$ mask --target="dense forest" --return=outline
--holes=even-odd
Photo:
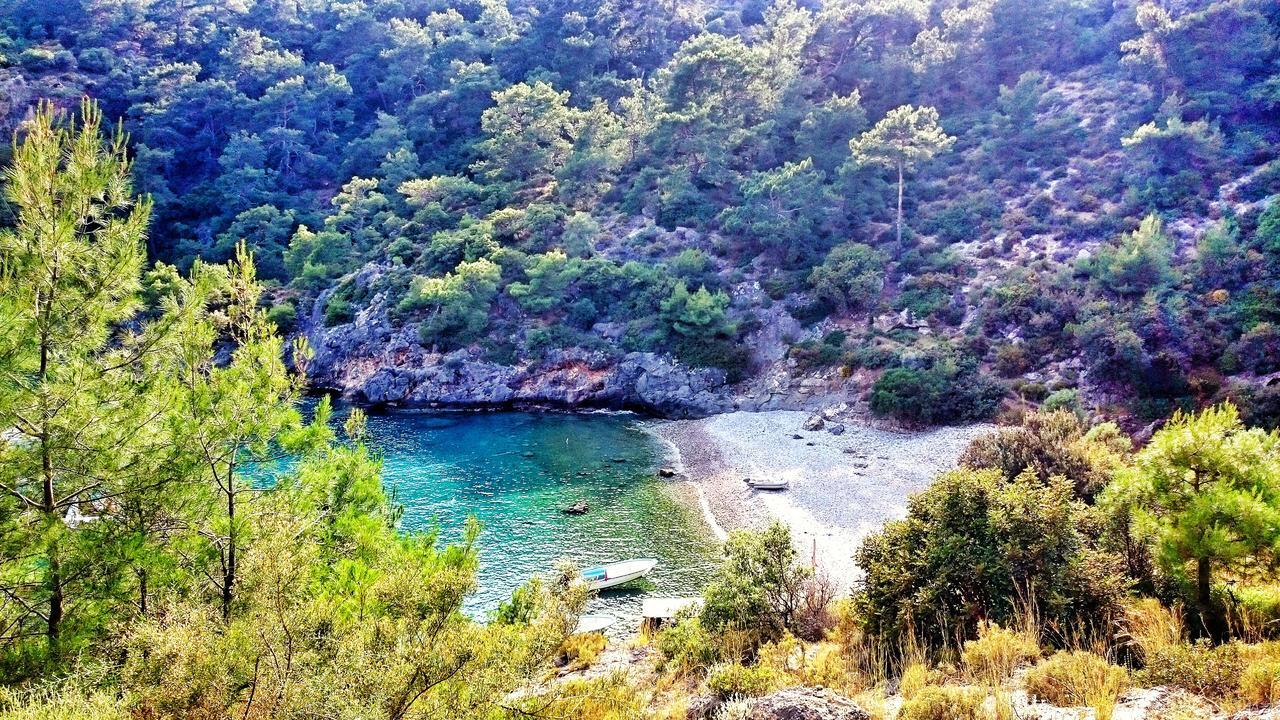
[[[148,254],[186,273],[196,258],[221,263],[246,242],[268,287],[264,300],[277,327],[352,345],[362,323],[385,325],[377,345],[416,343],[422,353],[502,366],[561,359],[569,348],[603,366],[632,351],[670,354],[692,367],[715,367],[731,384],[781,368],[788,377],[819,376],[881,413],[917,424],[990,416],[1001,401],[1129,409],[1137,420],[1231,396],[1252,421],[1273,423],[1280,401],[1266,381],[1278,369],[1280,304],[1272,278],[1280,257],[1280,209],[1267,210],[1280,185],[1276,148],[1280,107],[1280,9],[1264,0],[1115,3],[1101,0],[909,0],[712,3],[445,2],[84,2],[7,0],[0,24],[0,125],[16,126],[41,96],[71,109],[84,93],[125,124],[138,187],[155,202]],[[146,282],[163,284],[176,273],[161,267]],[[781,335],[782,353],[759,351]]]

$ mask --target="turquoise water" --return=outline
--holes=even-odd
[[[674,498],[669,483],[656,476],[663,449],[642,427],[640,418],[627,414],[420,412],[399,411],[369,416],[369,444],[384,457],[384,481],[405,509],[402,525],[405,530],[439,527],[442,542],[457,541],[469,514],[480,520],[478,592],[468,602],[467,611],[482,617],[532,575],[550,576],[558,559],[567,558],[582,567],[637,557],[655,557],[661,562],[652,575],[628,588],[606,591],[592,601],[587,611],[633,620],[644,597],[695,595],[712,570],[716,557],[715,540],[699,516]],[[591,511],[581,516],[564,515],[560,509],[578,500],[588,501]]]

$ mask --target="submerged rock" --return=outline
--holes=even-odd
[[[579,500],[568,506],[563,509],[562,513],[570,515],[581,515],[587,513],[590,508],[589,504],[584,500]]]

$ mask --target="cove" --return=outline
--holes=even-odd
[[[480,520],[478,588],[464,609],[482,618],[532,575],[549,576],[563,557],[582,567],[636,557],[655,557],[661,562],[653,574],[633,587],[607,591],[591,601],[587,611],[635,620],[644,597],[696,595],[714,568],[718,553],[716,541],[698,513],[677,499],[672,483],[657,476],[664,449],[644,427],[645,419],[627,413],[490,412],[397,410],[369,414],[367,442],[384,460],[384,484],[404,508],[403,530],[439,529],[441,543],[459,540],[468,515]],[[580,499],[591,505],[586,515],[566,515],[560,510]]]

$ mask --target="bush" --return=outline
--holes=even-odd
[[[1128,586],[1118,562],[1098,562],[1097,553],[1088,551],[1081,533],[1085,509],[1073,501],[1070,481],[1056,476],[1043,481],[1028,471],[1009,481],[994,470],[959,469],[940,475],[928,490],[910,499],[906,519],[887,523],[881,531],[867,536],[855,558],[865,577],[857,601],[868,633],[895,648],[916,639],[938,648],[958,637],[977,637],[980,617],[1005,624],[1032,611],[1047,624],[1085,628],[1106,617],[1118,604]]]
[[[738,697],[754,697],[764,695],[777,688],[781,683],[781,677],[770,668],[762,665],[748,667],[735,663],[718,665],[710,671],[707,681],[707,687],[723,699]]]
[[[976,469],[997,469],[1009,481],[1030,469],[1042,480],[1057,475],[1071,479],[1077,496],[1090,499],[1108,482],[1112,473],[1120,467],[1130,448],[1130,440],[1114,425],[1108,422],[1089,429],[1077,415],[1064,411],[1027,413],[1020,427],[1003,428],[973,440],[961,455],[959,465]]]
[[[661,659],[661,668],[669,669],[678,674],[686,674],[707,669],[720,658],[720,649],[697,617],[681,618],[676,624],[658,634],[656,643]]]
[[[831,599],[828,587],[814,576],[812,569],[802,563],[797,556],[788,527],[775,521],[765,531],[734,531],[725,544],[723,564],[704,591],[704,605],[701,618],[707,628],[718,631],[730,626],[752,631],[758,644],[776,639],[788,632],[806,639],[817,639],[823,635],[826,606]]]
[[[880,376],[871,388],[870,407],[876,414],[889,415],[906,424],[919,425],[984,420],[993,415],[1005,393],[1003,386],[975,370],[963,370],[941,363],[935,367],[924,370],[906,367],[892,368]]]
[[[1065,388],[1053,391],[1043,402],[1042,409],[1046,411],[1056,411],[1060,410],[1079,415],[1082,410],[1082,406],[1079,391],[1073,388]]]
[[[906,666],[901,675],[899,681],[898,692],[906,702],[913,699],[925,688],[930,686],[937,680],[936,673],[932,671],[926,663],[920,662],[912,662]]]
[[[986,697],[986,692],[977,689],[946,686],[928,686],[920,690],[914,698],[904,703],[898,715],[898,720],[979,720],[984,717],[981,709]]]
[[[1205,639],[1192,644],[1172,644],[1145,651],[1146,665],[1139,673],[1140,682],[1145,685],[1167,685],[1177,687],[1212,698],[1224,698],[1236,688],[1238,678],[1244,668],[1239,646],[1234,643],[1214,647]]]
[[[24,693],[14,689],[0,687],[0,715],[7,720],[126,720],[132,716],[120,698],[105,692],[91,692],[74,688],[58,688],[43,692]]]
[[[268,312],[267,317],[269,321],[273,323],[281,334],[287,334],[294,329],[297,319],[297,310],[295,305],[291,302],[286,301],[272,307]]]
[[[1040,659],[1040,647],[1035,633],[1004,628],[994,623],[987,622],[980,625],[978,639],[965,642],[962,651],[962,661],[968,674],[974,679],[997,684],[1010,676],[1015,668],[1024,663]]]
[[[1129,687],[1128,672],[1123,668],[1109,663],[1101,657],[1090,652],[1080,651],[1067,652],[1063,651],[1056,654],[1027,673],[1025,681],[1027,693],[1060,707],[1091,706],[1097,710],[1099,718],[1109,714],[1120,694]]]

